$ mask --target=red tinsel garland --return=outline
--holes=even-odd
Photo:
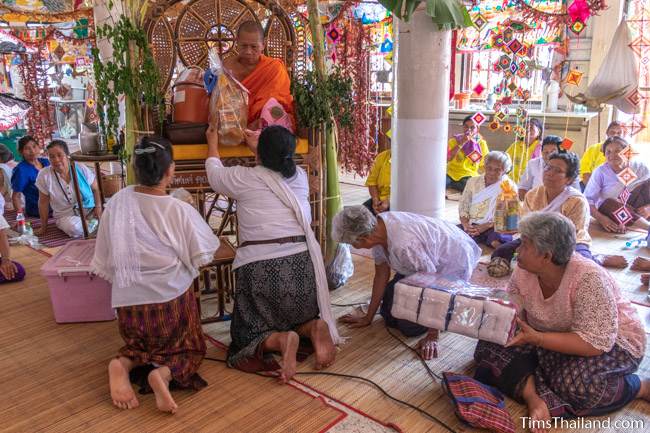
[[[43,145],[51,139],[52,132],[54,128],[52,115],[49,102],[49,91],[47,85],[46,75],[42,60],[42,47],[39,47],[39,51],[35,54],[21,53],[21,58],[20,71],[24,86],[25,95],[25,99],[29,101],[32,107],[27,114],[27,120],[28,132],[39,144]]]
[[[365,176],[372,165],[376,154],[376,143],[371,135],[370,122],[371,108],[370,104],[369,61],[369,48],[371,44],[369,33],[359,20],[352,19],[347,22],[342,40],[337,45],[337,52],[338,62],[343,73],[352,79],[354,100],[353,120],[351,128],[339,128],[338,139],[338,159],[343,169]]]

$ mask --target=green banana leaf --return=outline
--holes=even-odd
[[[472,21],[466,8],[457,0],[426,0],[426,14],[431,17],[433,22],[438,25],[439,30],[451,30],[451,29],[468,27],[472,25]],[[408,22],[417,7],[424,0],[378,0],[383,6],[394,14],[398,18]]]

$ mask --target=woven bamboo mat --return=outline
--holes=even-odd
[[[270,379],[241,373],[214,361],[204,361],[199,372],[209,383],[208,387],[198,392],[176,391],[172,394],[181,409],[172,417],[156,410],[153,395],[139,396],[141,407],[130,411],[121,411],[113,407],[109,397],[106,369],[108,363],[122,344],[115,321],[73,324],[56,324],[53,317],[47,284],[40,274],[40,268],[49,257],[27,247],[12,247],[12,257],[26,267],[27,277],[23,282],[4,285],[0,291],[0,380],[2,391],[0,395],[0,416],[3,432],[248,432],[318,432],[331,425],[341,417],[341,411],[290,387],[280,385]],[[223,358],[223,352],[211,351],[207,356]]]

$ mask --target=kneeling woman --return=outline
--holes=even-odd
[[[417,348],[419,354],[426,360],[435,357],[438,334],[438,330],[427,328],[421,325],[393,317],[391,311],[393,303],[395,284],[401,279],[418,272],[439,273],[443,275],[468,281],[481,255],[481,250],[471,238],[456,226],[449,222],[412,213],[387,211],[375,217],[364,206],[351,206],[338,213],[333,220],[332,235],[335,240],[350,244],[356,248],[365,248],[372,249],[375,261],[375,271],[371,299],[367,314],[361,316],[354,314],[346,314],[340,319],[353,327],[369,326],[381,304],[380,312],[387,326],[400,330],[405,336],[410,337],[426,334],[418,343]],[[391,270],[396,272],[394,279],[390,280]]]
[[[312,231],[307,172],[295,165],[293,158],[296,144],[292,132],[280,126],[269,126],[261,132],[256,151],[258,165],[254,167],[224,167],[219,157],[217,128],[208,130],[209,157],[205,163],[209,182],[214,191],[237,200],[238,233],[240,242],[233,265],[236,270],[236,286],[231,328],[232,341],[228,354],[228,365],[247,372],[267,370],[274,364],[265,363],[264,352],[282,352],[283,364],[279,372],[281,382],[288,382],[296,372],[296,355],[300,336],[310,338],[315,350],[315,368],[325,368],[334,362],[336,345],[340,341],[333,317],[320,246]]]
[[[173,413],[178,409],[169,390],[170,381],[183,388],[200,389],[207,384],[196,374],[206,351],[196,300],[191,285],[198,272],[199,267],[211,261],[219,245],[218,239],[197,211],[190,205],[165,194],[174,176],[174,167],[171,142],[159,137],[145,137],[134,151],[134,169],[139,184],[125,188],[112,197],[107,206],[99,227],[92,265],[94,272],[112,282],[112,305],[117,309],[119,330],[125,344],[109,365],[110,393],[114,404],[121,409],[134,408],[139,404],[129,381],[129,371],[136,366],[151,365],[155,367],[148,375],[148,381],[155,394],[157,406],[160,410]]]
[[[551,417],[564,417],[600,415],[620,409],[635,398],[650,399],[650,382],[632,374],[638,369],[645,352],[646,338],[643,326],[630,302],[622,297],[615,280],[599,265],[575,253],[576,239],[575,229],[571,220],[555,212],[529,214],[519,225],[522,243],[518,250],[518,263],[509,283],[509,291],[518,298],[520,332],[505,346],[479,341],[473,356],[478,364],[475,377],[482,382],[495,386],[511,397],[528,405],[531,419],[547,420]]]
[[[101,201],[97,181],[92,170],[81,164],[74,165],[83,205],[79,206],[73,185],[72,168],[69,157],[68,145],[62,140],[53,140],[46,148],[51,165],[42,169],[39,173],[35,183],[39,191],[39,199],[38,203],[41,222],[41,226],[35,234],[43,235],[47,229],[49,212],[51,206],[57,227],[63,231],[69,236],[75,238],[83,236],[83,231],[80,213],[87,214],[93,211],[98,221],[101,216]]]

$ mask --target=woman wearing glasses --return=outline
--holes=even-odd
[[[576,252],[605,266],[612,267],[627,267],[627,260],[621,256],[611,256],[605,255],[594,257],[590,252],[591,240],[588,230],[590,220],[589,205],[586,199],[579,190],[571,186],[579,174],[579,160],[576,154],[572,152],[555,152],[549,156],[548,162],[544,165],[543,184],[529,191],[525,197],[522,211],[524,215],[535,211],[560,213],[570,219],[576,228]],[[504,276],[510,272],[510,262],[521,242],[519,239],[501,246],[494,251],[488,271],[493,276]]]

